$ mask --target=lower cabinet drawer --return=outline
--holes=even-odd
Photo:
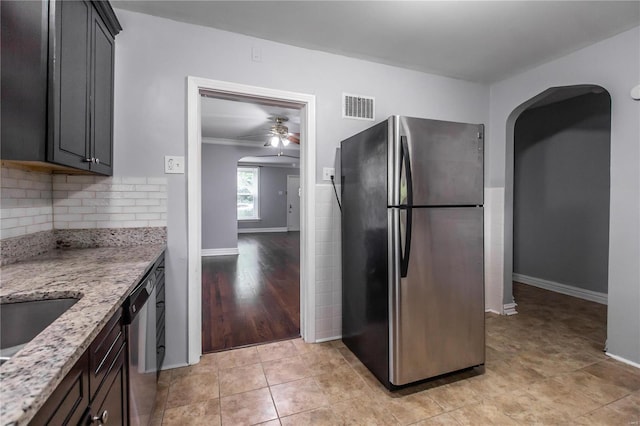
[[[90,346],[89,351],[89,361],[90,365],[89,386],[91,399],[93,399],[96,393],[112,368],[121,348],[124,344],[125,340],[124,328],[122,314],[122,309],[119,309],[108,322]]]
[[[90,410],[92,418],[102,419],[104,424],[113,425],[126,425],[128,422],[128,408],[126,362],[127,354],[126,345],[122,345],[115,360],[91,404]]]

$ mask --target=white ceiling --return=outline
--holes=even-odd
[[[203,96],[201,106],[202,128],[202,137],[210,143],[241,140],[250,146],[262,147],[269,138],[268,134],[271,127],[274,123],[274,117],[285,117],[289,119],[285,124],[289,129],[290,133],[300,133],[300,113],[298,109],[240,101],[236,101]],[[298,144],[290,144],[290,148],[297,149]]]
[[[299,167],[299,159],[294,157],[299,157],[299,145],[290,143],[285,150],[264,145],[269,139],[268,133],[270,128],[274,123],[273,117],[285,117],[289,119],[285,124],[291,133],[300,133],[300,113],[298,109],[252,102],[216,98],[207,96],[201,96],[201,122],[203,143],[241,145],[247,146],[259,149],[263,152],[262,156],[245,157],[240,160],[240,164],[256,164],[277,167]],[[285,153],[279,157],[278,153]]]
[[[113,1],[116,7],[190,23],[213,27],[306,48],[329,52],[456,78],[482,82],[495,82],[619,33],[640,24],[640,1],[294,1]]]

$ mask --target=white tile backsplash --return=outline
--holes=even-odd
[[[315,226],[316,236],[316,339],[320,340],[341,337],[341,318],[342,314],[341,305],[342,292],[341,275],[341,246],[340,213],[331,184],[316,184]]]
[[[166,178],[120,177],[81,176],[54,175],[53,182],[54,229],[112,228],[143,227],[154,226],[166,226],[167,198],[167,183]]]
[[[0,239],[10,238],[53,229],[52,186],[52,175],[48,173],[6,167],[2,165],[0,173]]]
[[[485,188],[484,219],[485,281],[485,308],[498,313],[502,313],[503,309],[502,305],[503,279],[503,262],[504,240],[503,234],[504,224],[504,188],[499,187],[497,188]]]
[[[111,177],[55,174],[45,171],[32,171],[16,165],[3,163],[0,169],[0,239],[22,236],[38,232],[59,229],[112,228],[135,227],[165,227],[167,220],[167,179],[163,177]]]

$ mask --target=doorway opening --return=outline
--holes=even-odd
[[[238,194],[236,188],[237,167],[255,166],[257,161],[245,158],[263,155],[264,142],[255,151],[232,154],[224,165],[234,170],[231,185],[233,191],[228,195],[232,209],[231,220],[231,239],[221,242],[209,252],[203,252],[205,229],[203,218],[204,194],[215,186],[230,181],[213,177],[204,178],[211,168],[204,166],[203,123],[203,96],[261,107],[282,108],[296,110],[299,116],[299,135],[292,135],[292,139],[297,137],[300,143],[299,154],[291,155],[299,158],[297,165],[300,170],[300,230],[297,242],[299,249],[298,287],[299,301],[297,306],[299,333],[306,341],[315,342],[315,221],[313,208],[315,201],[315,97],[310,95],[192,77],[187,78],[188,149],[187,154],[188,175],[187,179],[188,201],[188,308],[188,357],[190,365],[199,362],[203,347],[203,327],[202,254],[225,255],[236,255],[240,252],[238,242]],[[287,135],[281,132],[283,121],[274,119],[272,125],[280,138],[276,141],[267,140],[273,144],[274,158],[289,154],[290,147],[281,139]],[[224,140],[219,144],[227,147],[237,145],[237,141]],[[216,220],[225,221],[224,217],[220,216],[206,223],[212,226],[218,226]],[[239,120],[232,114],[227,114],[226,121]],[[214,197],[222,193],[212,191]],[[265,165],[257,165],[260,170]]]
[[[542,327],[547,323],[554,323],[552,328],[569,340],[587,341],[600,350],[606,347],[607,296],[608,290],[611,123],[611,101],[608,91],[598,86],[583,85],[549,89],[521,106],[513,113],[511,173],[507,173],[507,193],[505,199],[505,223],[511,222],[511,241],[505,241],[505,256],[509,256],[509,276],[505,278],[505,295],[510,294],[520,313],[528,312]]]
[[[300,337],[300,239],[299,235],[300,111],[300,105],[284,106],[281,101],[276,105],[265,102],[258,103],[246,100],[224,99],[203,92],[201,101],[202,153],[202,352],[207,353]],[[293,233],[288,224],[293,223],[294,205],[298,226]],[[297,179],[295,190],[288,187],[292,176]],[[296,201],[288,193],[295,193]]]

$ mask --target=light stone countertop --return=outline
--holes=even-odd
[[[0,367],[0,424],[5,425],[26,425],[56,388],[60,382],[123,302],[135,285],[150,268],[165,248],[164,244],[124,247],[73,249],[59,249],[25,261],[0,267],[0,303],[60,298],[65,297],[79,298],[78,302],[69,309],[22,349]]]

